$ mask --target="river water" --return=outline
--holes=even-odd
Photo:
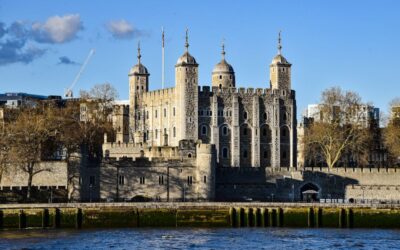
[[[0,231],[0,249],[276,249],[354,249],[400,249],[400,230],[354,229],[288,229],[284,228],[252,229],[187,229],[118,229],[96,230],[38,230]]]

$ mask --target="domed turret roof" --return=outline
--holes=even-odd
[[[194,57],[187,51],[180,57],[179,58],[177,62],[177,65],[197,65],[197,63]]]
[[[142,64],[141,63],[141,56],[140,43],[138,43],[138,53],[137,57],[138,59],[138,63],[130,69],[129,74],[130,75],[139,74],[143,75],[147,74],[147,75],[149,74],[147,68]]]
[[[130,69],[129,74],[129,75],[138,74],[149,74],[147,69],[143,64],[139,63],[137,64]]]
[[[234,70],[232,66],[224,59],[217,64],[215,66],[212,72],[215,73],[234,73]]]
[[[285,57],[284,57],[280,54],[279,54],[275,56],[272,61],[272,64],[290,64]]]
[[[217,64],[215,66],[212,72],[215,73],[234,73],[234,69],[233,68],[225,59],[225,46],[223,42],[222,47],[222,51],[221,53],[222,57],[221,61]]]
[[[180,57],[179,58],[177,62],[176,66],[189,65],[193,65],[197,66],[198,65],[194,57],[190,54],[188,50],[189,46],[188,39],[188,29],[186,29],[185,46],[185,53]]]
[[[278,53],[273,59],[271,64],[285,64],[290,66],[291,65],[287,60],[286,58],[282,56],[281,49],[282,51],[281,38],[281,32],[279,32],[278,39]]]

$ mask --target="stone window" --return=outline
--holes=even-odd
[[[207,176],[203,176],[203,182],[206,183],[207,183]]]
[[[149,113],[150,112],[146,111],[146,118],[149,119]]]
[[[105,158],[109,158],[110,154],[110,151],[109,150],[105,150]]]
[[[220,74],[219,79],[222,79],[222,75],[221,76]]]
[[[227,126],[223,126],[222,130],[222,134],[225,136],[229,135],[228,134],[228,127]]]
[[[140,177],[139,181],[141,185],[142,184],[145,184],[145,177]]]
[[[158,137],[158,131],[159,130],[155,129],[155,139],[159,138]]]
[[[212,111],[210,109],[209,114],[211,117],[212,115]]]
[[[173,116],[175,116],[175,106],[173,109]]]
[[[287,121],[287,114],[285,112],[283,115],[283,121]]]
[[[225,159],[229,158],[228,157],[228,148],[224,147],[222,150],[222,157]]]
[[[267,119],[267,115],[266,111],[263,115],[264,120],[266,121]]]
[[[89,186],[91,187],[95,185],[95,176],[89,176]]]
[[[219,84],[219,89],[222,89],[222,84]]]
[[[160,176],[159,177],[159,185],[164,185],[164,176],[162,175]]]
[[[264,151],[263,154],[264,159],[268,158],[268,151]]]
[[[186,156],[188,156],[188,158],[192,158],[192,154],[190,153]]]
[[[243,152],[243,158],[247,158],[248,157],[248,153],[247,149],[244,149]]]
[[[173,137],[176,137],[176,127],[173,127]]]
[[[121,186],[125,184],[125,179],[123,175],[119,175],[118,178],[118,184],[121,185]]]
[[[192,185],[193,181],[193,177],[192,176],[188,176],[187,179],[187,183],[190,187]]]
[[[139,86],[137,86],[137,90],[139,90]]]
[[[207,126],[206,125],[202,125],[202,127],[201,131],[202,135],[207,135]]]
[[[166,117],[167,111],[165,107],[164,110],[164,117]]]
[[[242,130],[242,134],[245,136],[247,136],[248,132],[246,127],[245,126]]]
[[[243,113],[243,117],[246,121],[248,119],[248,115],[246,111]]]
[[[158,114],[157,110],[155,110],[155,118],[157,118]]]
[[[164,135],[167,134],[167,130],[168,129],[164,128]]]
[[[200,110],[199,114],[200,112],[200,116],[203,116],[203,110]]]

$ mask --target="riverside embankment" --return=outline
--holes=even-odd
[[[239,203],[197,202],[172,203],[71,203],[49,204],[0,204],[0,229],[44,228],[98,228],[149,227],[319,227],[342,228],[400,228],[400,205],[384,204],[334,204],[312,203],[263,203],[259,202]]]

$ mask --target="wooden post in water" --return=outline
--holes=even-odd
[[[46,208],[42,210],[42,228],[47,228],[49,225],[49,210]]]
[[[313,208],[309,208],[308,211],[308,216],[307,220],[308,218],[307,224],[309,228],[310,228],[314,227],[315,221],[314,213],[314,209]]]
[[[26,215],[22,209],[19,212],[19,229],[27,228],[26,227]]]

